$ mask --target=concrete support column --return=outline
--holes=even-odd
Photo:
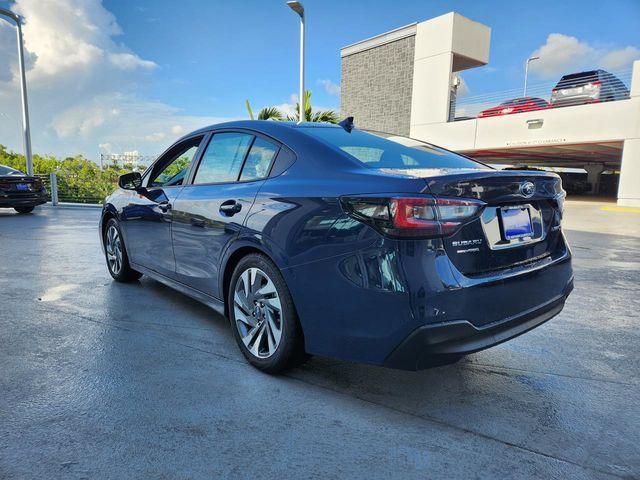
[[[50,188],[51,202],[53,206],[57,206],[58,204],[58,195],[57,180],[57,176],[55,172],[50,174]]]
[[[633,139],[626,139],[624,142],[619,184],[617,204],[620,206],[633,207],[640,207],[640,137]]]
[[[588,164],[584,167],[587,172],[587,178],[588,182],[591,186],[591,194],[598,194],[600,185],[600,177],[605,167],[601,164],[593,163],[595,164]]]
[[[640,207],[640,122],[636,122],[633,134],[631,138],[626,138],[624,141],[620,173],[620,180],[618,190],[618,198],[617,203],[619,206]],[[634,61],[630,93],[631,101],[635,100],[636,118],[640,118],[640,104],[637,100],[640,96],[640,61]]]

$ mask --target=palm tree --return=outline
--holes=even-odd
[[[258,120],[271,120],[281,121],[285,119],[283,113],[279,111],[276,107],[265,107],[258,112]],[[246,106],[250,119],[254,121],[254,114],[248,99],[246,101]]]
[[[313,111],[311,104],[311,91],[305,91],[304,107],[305,113],[305,117],[304,121],[311,122],[319,122],[338,123],[339,118],[336,112],[332,110],[317,111]],[[259,120],[271,120],[280,121],[285,120],[298,122],[299,116],[299,103],[297,103],[295,109],[295,115],[286,115],[275,107],[266,107],[260,110],[258,117]],[[246,106],[250,119],[254,119],[253,111],[248,100],[246,100]]]

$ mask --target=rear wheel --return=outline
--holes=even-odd
[[[105,255],[108,269],[110,274],[116,281],[123,282],[128,282],[137,280],[143,275],[130,267],[128,257],[118,222],[114,218],[110,218],[107,223],[104,234]]]
[[[30,213],[34,210],[34,206],[26,206],[22,207],[14,207],[17,213],[21,214],[25,214]]]
[[[297,365],[306,359],[303,337],[298,318],[290,293],[278,268],[265,256],[258,254],[250,254],[243,258],[235,268],[229,287],[228,302],[233,332],[239,347],[246,359],[255,367],[268,373],[277,373]]]

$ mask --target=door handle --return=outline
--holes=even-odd
[[[171,204],[169,202],[165,201],[166,202],[162,202],[158,203],[158,206],[163,213],[164,213],[168,212],[171,208]]]
[[[224,215],[228,216],[232,216],[237,213],[241,211],[242,205],[234,200],[227,200],[220,205],[219,211]]]

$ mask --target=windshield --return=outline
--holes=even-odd
[[[472,160],[424,142],[406,137],[377,132],[368,132],[353,129],[350,133],[341,128],[321,127],[302,127],[305,132],[341,150],[357,160],[367,167],[372,168],[399,169],[434,168],[441,168],[488,169],[488,167]]]
[[[21,172],[12,168],[6,166],[0,165],[0,175],[9,176],[7,175],[16,176],[24,175],[25,174]]]

